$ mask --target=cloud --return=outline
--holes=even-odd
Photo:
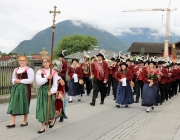
[[[154,8],[165,8],[169,5],[169,0],[128,0],[124,1],[116,0],[72,0],[53,0],[49,1],[41,0],[1,0],[0,9],[0,39],[9,40],[13,42],[11,46],[4,44],[6,48],[2,48],[1,41],[0,44],[1,48],[0,48],[2,52],[9,52],[18,45],[21,41],[25,40],[29,40],[38,32],[52,25],[53,14],[49,14],[49,10],[53,10],[54,5],[57,5],[57,10],[61,10],[61,14],[56,16],[56,23],[60,22],[64,20],[77,20],[82,21],[88,24],[101,30],[105,30],[115,35],[122,35],[126,32],[132,34],[141,34],[141,30],[130,30],[133,28],[149,28],[152,30],[156,30],[163,35],[165,33],[166,13],[164,12],[131,12],[123,13],[122,11],[127,9]],[[176,36],[180,35],[180,11],[174,11],[171,13],[170,32]],[[175,8],[180,9],[180,0],[172,0],[170,8]],[[74,25],[81,26],[81,24],[76,22]],[[164,16],[162,21],[162,15]]]

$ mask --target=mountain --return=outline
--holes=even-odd
[[[76,21],[66,20],[56,24],[54,45],[56,48],[59,41],[60,41],[63,36],[67,36],[76,34],[87,35],[93,36],[97,38],[100,49],[106,49],[114,51],[117,51],[115,52],[122,50],[126,51],[127,50],[129,46],[120,39],[117,38],[117,37],[110,33],[106,31],[97,29],[90,25],[82,22],[80,21]],[[44,47],[49,53],[50,51],[51,41],[51,37],[52,31],[51,27],[49,27],[39,32],[30,40],[25,40],[20,43],[13,51],[12,49],[12,53],[24,54],[24,53],[28,55],[35,53],[38,53],[42,51],[42,47]]]
[[[118,36],[117,37],[125,42],[129,45],[130,45],[134,42],[156,42],[161,43],[161,42],[163,43],[165,38],[164,36],[160,36],[157,30],[152,30],[148,28],[130,28],[130,29]],[[172,43],[173,41],[173,37],[171,34],[169,37],[169,42]],[[180,37],[176,37],[175,35],[175,42],[180,40]]]

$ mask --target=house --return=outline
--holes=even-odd
[[[1,57],[0,58],[0,66],[8,66],[13,64],[14,61],[15,63],[16,57],[12,56],[3,56]]]
[[[131,55],[139,55],[142,49],[143,49],[144,53],[144,55],[145,55],[149,54],[150,58],[151,56],[155,56],[162,57],[163,55],[164,47],[164,43],[160,43],[148,42],[136,42],[132,43],[132,44],[127,51],[127,52],[131,52]],[[172,44],[170,44],[169,47],[169,54],[171,54],[171,50]]]
[[[180,59],[180,41],[179,41],[175,43],[174,43],[176,48],[177,58],[179,61]]]

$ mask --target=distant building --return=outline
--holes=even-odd
[[[180,41],[179,41],[175,43],[177,56],[177,59],[180,60]]]
[[[149,54],[150,58],[151,56],[155,56],[162,57],[163,55],[164,47],[164,43],[155,43],[151,42],[153,43],[147,42],[136,42],[132,43],[132,44],[127,51],[127,52],[131,52],[131,55],[139,55],[141,51],[142,47],[144,51],[144,55],[145,55]],[[171,50],[172,44],[170,44],[169,47],[169,55],[171,55]]]
[[[13,63],[16,59],[16,57],[10,56],[4,56],[0,57],[0,66],[8,66],[12,64],[13,64]]]

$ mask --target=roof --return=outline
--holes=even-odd
[[[70,59],[75,58],[79,59],[84,58],[84,52],[79,52],[69,55],[68,55],[64,57]],[[91,51],[86,51],[86,54],[90,56],[91,57],[98,54],[101,50],[89,50]],[[104,52],[106,58],[108,59],[112,58],[115,52],[109,50],[105,50],[105,54]]]
[[[128,52],[135,52],[139,53],[141,50],[141,48],[144,48],[144,52],[147,53],[162,53],[162,52],[164,49],[164,43],[159,43],[145,42],[136,42],[132,43],[132,44],[127,51]]]
[[[175,41],[175,45],[179,44],[180,42],[180,41],[176,42]]]
[[[32,55],[31,59],[42,59],[42,55]]]
[[[15,57],[9,56],[2,56],[4,57],[0,57],[0,61],[6,61],[11,59],[15,59]]]

